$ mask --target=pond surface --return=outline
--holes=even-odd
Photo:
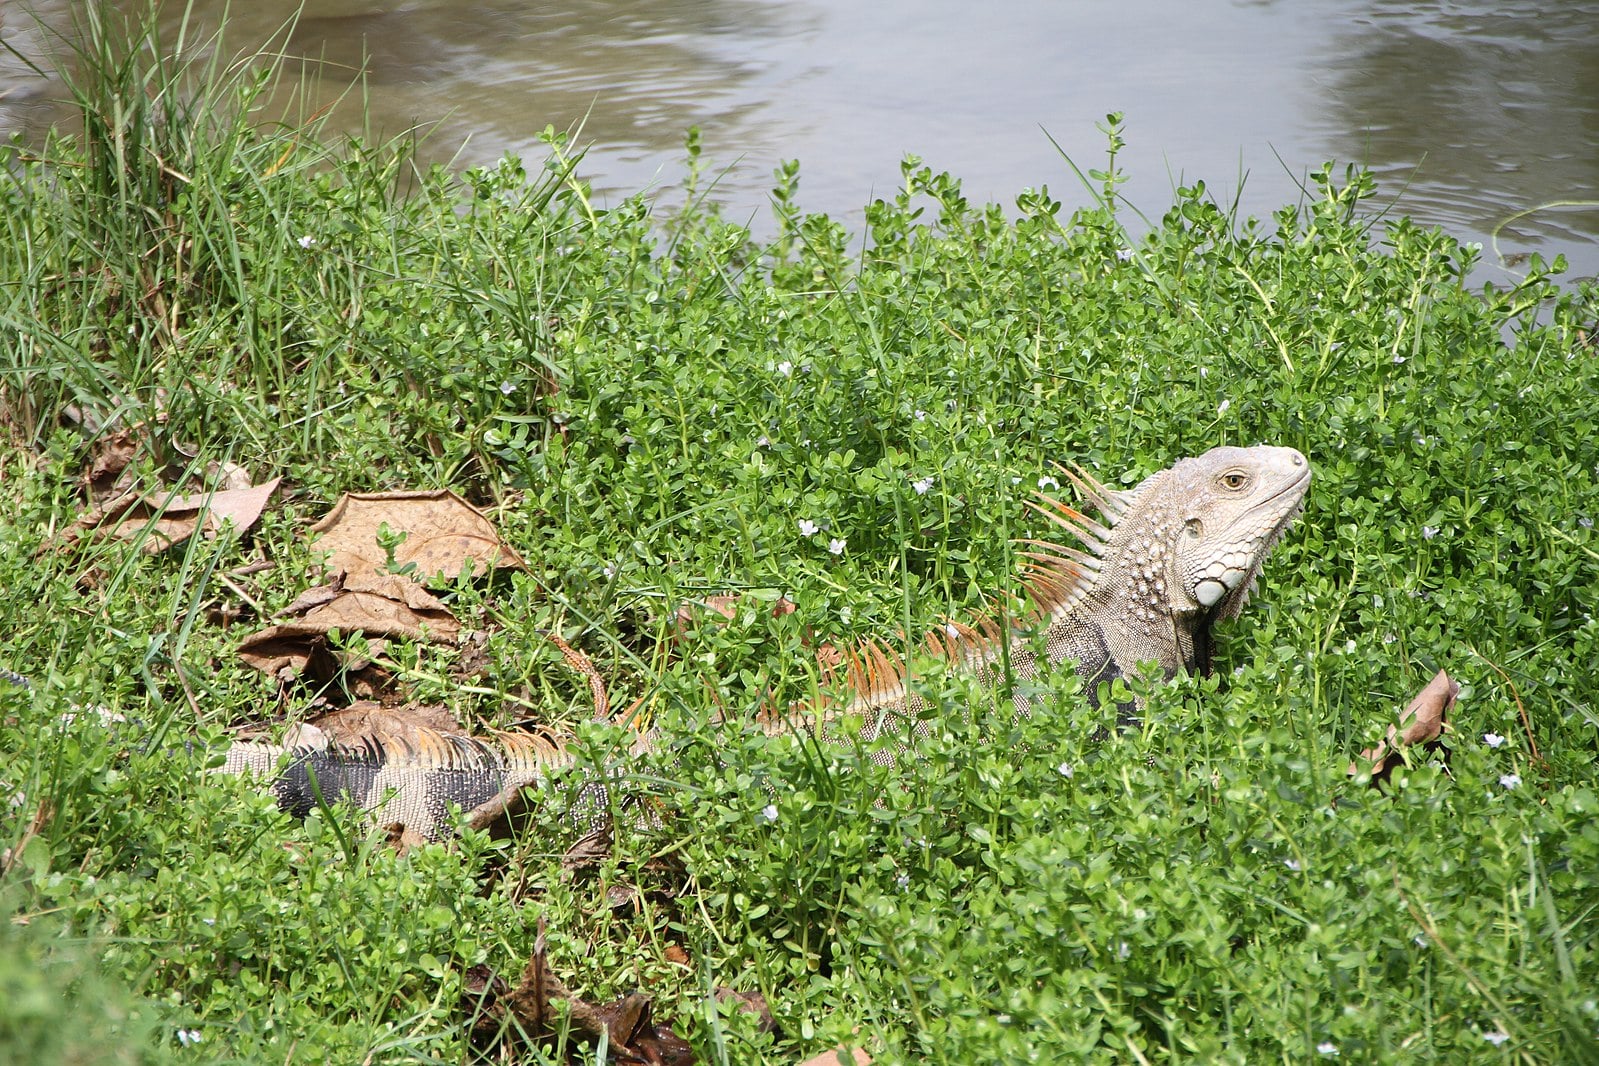
[[[1084,169],[1103,166],[1105,139],[1095,128],[1111,110],[1126,114],[1126,197],[1152,218],[1170,206],[1173,186],[1203,178],[1217,199],[1261,217],[1298,198],[1306,173],[1328,159],[1366,164],[1380,176],[1380,203],[1488,246],[1493,227],[1520,211],[1560,202],[1509,224],[1498,239],[1502,253],[1567,254],[1574,275],[1599,275],[1599,208],[1579,203],[1599,199],[1599,0],[1387,2],[1383,0],[1011,0],[986,11],[967,0],[472,0],[308,0],[286,52],[323,72],[322,95],[331,102],[360,68],[368,73],[366,100],[353,95],[334,107],[335,122],[359,130],[364,106],[377,133],[429,128],[424,154],[434,160],[486,164],[511,151],[542,162],[541,129],[576,129],[590,149],[583,169],[605,201],[649,188],[670,201],[683,177],[683,132],[697,124],[728,216],[766,229],[772,172],[784,159],[801,161],[800,205],[858,225],[864,204],[899,187],[901,158],[910,152],[962,179],[969,198],[1010,203],[1021,189],[1045,185],[1071,207],[1088,199],[1060,150]],[[0,133],[37,131],[60,118],[59,87],[31,76],[17,57],[0,54]],[[234,2],[226,48],[257,48],[293,13],[294,0]],[[50,38],[14,2],[0,9],[6,43],[42,64]],[[69,0],[38,0],[46,24],[70,28]],[[221,18],[222,0],[194,0],[198,25],[209,33]],[[1512,281],[1487,248],[1481,280]]]

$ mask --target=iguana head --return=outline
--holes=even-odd
[[[1112,491],[1081,469],[1066,471],[1084,499],[1100,513],[1099,522],[1061,502],[1041,497],[1034,508],[1071,533],[1079,547],[1030,540],[1028,586],[1036,611],[1052,628],[1051,658],[1069,657],[1091,664],[1091,679],[1147,661],[1158,662],[1169,676],[1181,669],[1205,674],[1210,670],[1212,622],[1239,615],[1268,554],[1301,507],[1311,477],[1305,456],[1290,447],[1219,447],[1153,474],[1131,490]]]
[[[1208,613],[1212,618],[1235,619],[1244,606],[1268,554],[1301,508],[1311,477],[1309,462],[1293,448],[1261,446],[1248,448],[1219,447],[1178,463],[1169,470],[1160,490],[1170,502],[1166,517],[1173,534],[1168,564],[1170,605],[1173,614]]]

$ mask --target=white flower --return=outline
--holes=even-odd
[[[935,480],[931,477],[925,477],[912,483],[912,486],[917,495],[925,495],[932,487]]]
[[[1498,748],[1507,740],[1504,736],[1493,733],[1488,733],[1483,735],[1483,741],[1491,748]]]
[[[808,537],[813,535],[818,532],[820,528],[818,524],[808,519],[800,519],[798,522],[798,528],[801,536]]]
[[[768,437],[763,435],[756,441],[756,447],[761,448],[765,448],[770,446],[770,441]]]
[[[499,386],[499,390],[503,395],[510,396],[516,389],[516,384],[508,380],[503,382]]]
[[[1130,248],[1117,249],[1116,258],[1122,262],[1129,262],[1133,257],[1135,252]]]
[[[1316,1049],[1318,1053],[1325,1056],[1336,1057],[1340,1054],[1338,1047],[1334,1044],[1330,1042],[1323,1042],[1318,1044]]]
[[[1074,767],[1069,763],[1063,762],[1057,765],[1056,770],[1061,776],[1069,779],[1074,776]]]
[[[1040,491],[1049,488],[1059,490],[1060,485],[1057,479],[1052,476],[1047,475],[1039,478],[1037,484]]]
[[[762,809],[761,814],[762,818],[768,822],[776,822],[778,815],[778,811],[775,804],[768,804]]]
[[[201,1042],[202,1035],[198,1029],[185,1029],[179,1028],[176,1034],[180,1044],[186,1047]]]
[[[1224,399],[1218,404],[1217,411],[1218,415],[1225,414],[1230,407],[1230,399]]]
[[[1199,375],[1202,379],[1208,377],[1208,367],[1201,366],[1198,371]]]
[[[792,375],[793,365],[789,360],[785,360],[777,364],[776,370],[783,376],[788,377]]]
[[[602,574],[606,579],[610,579],[614,577],[616,573],[615,567],[609,564],[607,564],[602,567]]]
[[[829,542],[828,547],[828,551],[835,556],[840,555],[845,551],[846,545],[846,538],[832,538]]]
[[[1509,773],[1499,777],[1499,782],[1503,788],[1508,790],[1516,788],[1520,784],[1522,779],[1518,774],[1513,773]]]
[[[1425,949],[1430,945],[1425,935],[1417,934],[1413,939],[1413,943],[1419,948]]]
[[[1301,863],[1296,859],[1290,858],[1283,860],[1283,864],[1290,870],[1297,873],[1301,871]]]
[[[927,417],[927,411],[918,409],[914,412],[914,416],[917,421],[925,421]]]
[[[1499,1030],[1482,1033],[1483,1038],[1497,1047],[1502,1045],[1510,1039],[1509,1034]]]
[[[902,873],[896,877],[896,886],[902,891],[907,890],[910,882],[908,875]]]
[[[1594,527],[1594,520],[1590,517],[1585,516],[1578,519],[1578,524],[1581,528],[1590,529]]]
[[[303,249],[309,249],[319,243],[314,236],[307,234],[298,238],[297,243]]]
[[[1395,365],[1404,363],[1406,360],[1405,356],[1397,354],[1393,356],[1392,361]]]
[[[1429,540],[1433,539],[1439,532],[1439,527],[1423,526],[1422,531],[1424,539]]]

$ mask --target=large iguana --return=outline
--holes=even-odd
[[[988,616],[969,624],[949,623],[925,637],[925,650],[995,686],[1039,676],[1038,646],[1051,664],[1071,659],[1095,702],[1103,685],[1153,662],[1168,679],[1180,671],[1210,672],[1213,623],[1238,616],[1269,553],[1300,509],[1312,475],[1306,457],[1292,448],[1219,447],[1152,475],[1131,490],[1112,491],[1081,470],[1067,475],[1100,516],[1098,521],[1044,496],[1033,506],[1077,543],[1026,540],[1025,611],[1003,624]],[[406,742],[374,739],[347,746],[317,739],[280,745],[241,740],[228,749],[223,771],[268,776],[281,808],[303,816],[323,797],[347,796],[370,810],[377,824],[397,824],[434,839],[451,828],[451,806],[467,811],[545,777],[573,760],[560,738],[544,734],[501,734],[489,742],[422,731]],[[774,733],[809,728],[824,736],[841,715],[860,716],[866,741],[887,735],[911,739],[928,726],[916,713],[922,702],[908,683],[905,659],[891,644],[867,640],[846,657],[849,696],[768,718],[753,726]],[[1026,693],[1013,689],[1018,714],[1031,710]],[[650,749],[655,737],[643,733],[634,751]]]

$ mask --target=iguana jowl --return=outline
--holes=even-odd
[[[1130,490],[1113,491],[1081,470],[1066,472],[1099,520],[1045,496],[1032,506],[1077,543],[1027,540],[1026,610],[1011,628],[987,617],[970,624],[950,622],[925,637],[926,650],[994,685],[1003,684],[1006,664],[1015,679],[1039,676],[1038,646],[1050,663],[1074,662],[1093,700],[1101,685],[1153,662],[1168,679],[1179,671],[1209,673],[1213,623],[1239,615],[1269,553],[1302,506],[1312,473],[1306,457],[1290,447],[1219,447],[1158,472]],[[377,824],[401,823],[427,837],[448,831],[451,804],[468,811],[506,791],[536,782],[573,759],[559,739],[540,734],[500,735],[491,744],[469,738],[422,733],[412,743],[372,740],[351,746],[306,743],[292,747],[239,741],[229,749],[223,771],[273,775],[273,788],[282,808],[303,815],[315,804],[313,785],[330,799],[345,794],[372,810]],[[841,715],[859,715],[866,723],[866,739],[899,734],[908,742],[928,728],[907,678],[904,656],[881,641],[865,641],[846,658],[850,697],[762,722],[769,733],[810,727],[825,737]],[[1019,689],[1013,697],[1018,713],[1030,713],[1028,697]],[[653,743],[647,733],[634,746],[641,751]]]

